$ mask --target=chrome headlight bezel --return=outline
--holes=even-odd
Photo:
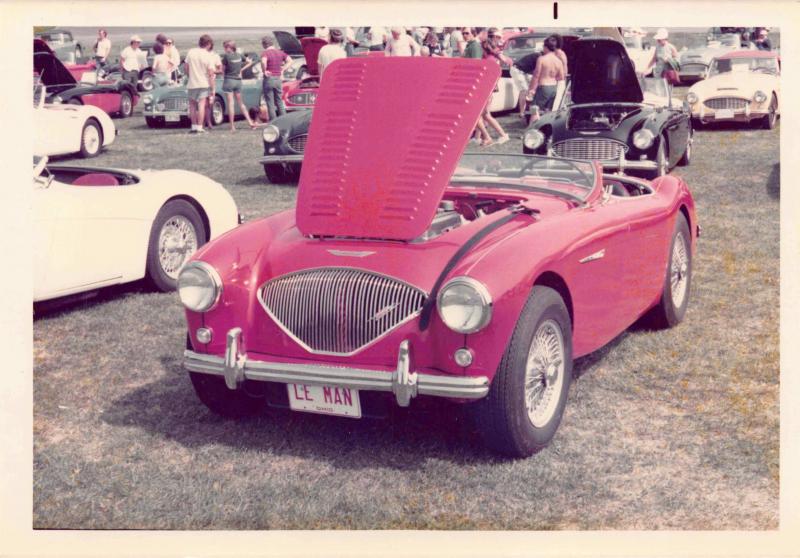
[[[492,297],[484,284],[470,277],[460,276],[452,279],[445,284],[437,295],[437,311],[442,322],[452,331],[463,334],[477,333],[490,323],[492,315]],[[454,320],[455,316],[448,311],[448,296],[460,296],[453,292],[456,288],[461,290],[461,297],[468,296],[479,304],[472,307],[480,309],[480,314],[474,316],[474,309],[459,324]]]
[[[699,98],[697,94],[691,91],[687,93],[686,99],[689,104],[694,104],[698,102]]]
[[[272,124],[268,124],[262,131],[262,138],[264,142],[269,143],[275,143],[280,137],[280,130],[276,126]]]
[[[633,133],[632,142],[635,148],[642,151],[650,148],[653,144],[655,136],[649,129],[643,128]]]
[[[146,105],[152,104],[153,100],[153,95],[149,93],[147,93],[142,96],[142,103]]]
[[[202,261],[192,261],[185,265],[179,274],[177,282],[177,290],[182,304],[191,311],[200,313],[209,311],[215,307],[221,297],[223,289],[223,284],[220,276],[214,267],[209,264]],[[184,294],[184,289],[188,287],[198,287],[211,289],[210,296],[205,296],[201,298],[202,304],[190,304]],[[206,285],[186,285],[185,283],[192,274],[197,278],[207,281]]]
[[[537,129],[532,128],[526,131],[523,137],[523,143],[526,148],[533,150],[540,148],[545,142],[545,136],[542,132]]]
[[[756,103],[763,103],[767,100],[767,96],[766,93],[760,90],[757,90],[754,94],[753,98]]]

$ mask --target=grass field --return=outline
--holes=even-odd
[[[778,528],[779,460],[779,132],[722,126],[696,132],[692,165],[674,170],[692,187],[703,232],[695,262],[692,298],[686,321],[674,330],[656,332],[632,328],[603,349],[578,361],[564,421],[552,445],[528,460],[503,460],[486,451],[465,425],[458,406],[418,401],[387,419],[353,421],[277,410],[248,421],[223,420],[211,414],[197,399],[180,362],[186,333],[178,295],[149,292],[141,284],[107,289],[91,300],[38,310],[34,324],[34,528],[167,529],[411,528],[416,529],[774,529]],[[184,129],[148,130],[139,112],[133,119],[115,121],[121,131],[116,143],[96,160],[69,163],[128,168],[186,168],[209,176],[227,187],[248,220],[293,206],[295,187],[268,184],[257,161],[262,151],[259,132],[216,130],[202,137],[189,136]],[[493,150],[520,153],[521,126],[513,115],[500,118],[514,140]]]

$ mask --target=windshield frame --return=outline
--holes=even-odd
[[[756,67],[755,61],[760,60],[770,60],[774,65],[773,71],[769,72],[760,72],[769,75],[777,76],[780,72],[780,68],[776,58],[772,57],[741,56],[734,58],[714,58],[708,68],[708,77],[711,77],[724,74],[732,74],[736,73],[733,69],[734,65],[744,66],[743,61],[747,61],[747,72],[741,72],[746,73],[754,72]],[[723,72],[718,71],[719,61],[730,61],[732,68]],[[764,69],[769,69],[763,66]]]

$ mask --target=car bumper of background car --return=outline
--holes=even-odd
[[[197,353],[188,349],[184,353],[184,367],[187,371],[222,376],[228,388],[237,390],[245,380],[338,387],[369,391],[392,392],[399,406],[408,406],[412,398],[421,395],[470,400],[484,398],[490,389],[488,377],[458,377],[428,374],[415,371],[409,342],[405,340],[399,345],[396,369],[388,370],[352,368],[336,365],[275,362],[254,359],[247,356],[242,347],[240,327],[228,331],[225,357]]]
[[[285,155],[281,154],[270,154],[262,157],[259,161],[260,164],[298,163],[303,163],[304,154],[289,154]]]
[[[708,108],[703,105],[698,108],[693,108],[692,114],[692,118],[701,121],[702,123],[723,122],[748,122],[762,118],[769,114],[768,103],[763,106],[751,108],[750,104],[746,105],[744,109],[739,109],[733,110],[733,116],[722,116],[718,111]]]

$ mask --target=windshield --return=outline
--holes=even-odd
[[[638,74],[639,82],[643,92],[662,97],[669,97],[669,92],[667,88],[666,81],[662,78],[657,78],[653,77],[647,78],[640,74]]]
[[[591,162],[536,156],[509,154],[464,153],[453,176],[454,181],[465,181],[461,184],[453,184],[466,186],[470,182],[480,181],[482,184],[491,183],[493,178],[508,179],[522,179],[517,185],[504,180],[496,181],[497,186],[505,188],[522,189],[540,188],[584,201],[594,187],[595,177],[594,168]]]
[[[778,71],[777,60],[773,58],[740,57],[738,58],[715,59],[712,63],[709,73],[710,76],[716,75],[724,73],[753,71],[772,74],[777,74]]]
[[[41,39],[48,43],[63,43],[67,41],[65,34],[61,33],[44,33],[39,35]]]
[[[544,40],[549,35],[544,33],[536,34],[515,37],[508,40],[506,49],[510,51],[517,50],[528,50],[540,48]]]

